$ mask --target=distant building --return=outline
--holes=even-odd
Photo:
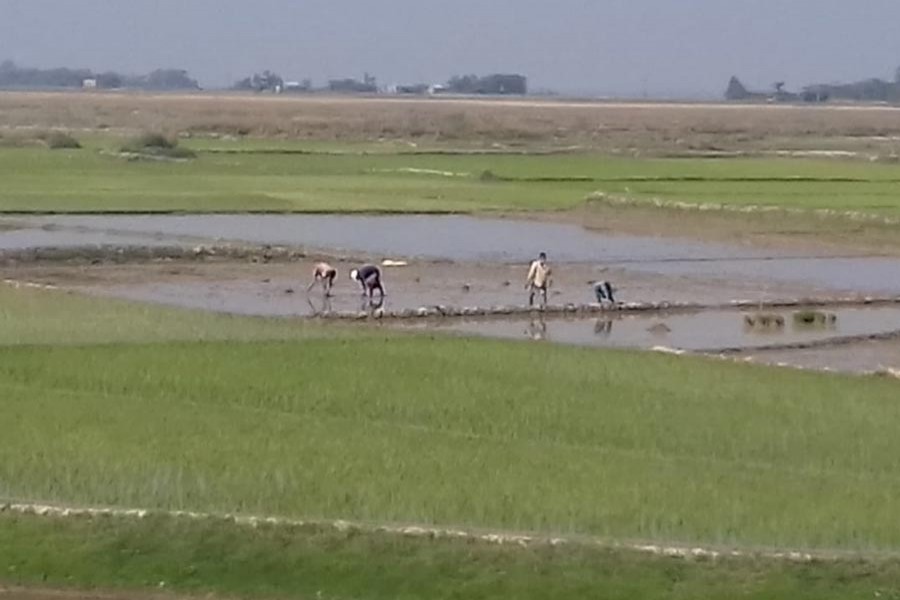
[[[285,93],[297,93],[310,91],[311,87],[311,82],[307,80],[301,82],[297,81],[284,81],[282,91]]]
[[[82,80],[82,89],[96,89],[98,86],[98,82],[96,78],[87,78]]]

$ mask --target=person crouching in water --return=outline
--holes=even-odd
[[[547,262],[547,253],[541,252],[537,260],[531,263],[526,281],[526,289],[530,291],[529,298],[529,306],[534,306],[534,298],[537,293],[540,293],[543,305],[547,305],[547,293],[550,282],[551,269]]]
[[[307,288],[308,293],[317,283],[321,283],[326,296],[331,296],[331,290],[337,275],[337,270],[329,264],[324,262],[319,262],[314,265],[313,274],[313,280]]]
[[[363,291],[363,296],[368,296],[371,300],[374,296],[375,290],[378,290],[380,298],[384,298],[385,293],[381,278],[381,272],[379,268],[373,265],[365,265],[358,269],[353,269],[349,275],[351,280],[359,282]]]

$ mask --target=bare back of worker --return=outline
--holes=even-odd
[[[325,262],[319,262],[314,265],[313,272],[313,280],[308,286],[307,291],[310,291],[317,283],[321,283],[326,295],[330,297],[332,288],[337,275],[337,269]]]

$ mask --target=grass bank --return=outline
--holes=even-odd
[[[900,549],[900,529],[896,524],[900,455],[894,424],[900,416],[896,381],[821,375],[633,352],[599,352],[587,349],[348,330],[293,341],[253,319],[239,322],[236,341],[213,341],[199,328],[168,341],[158,333],[186,328],[177,311],[160,311],[141,321],[125,303],[108,312],[101,301],[91,307],[110,321],[110,344],[63,324],[53,345],[22,345],[28,338],[43,343],[65,314],[74,322],[85,308],[66,295],[44,308],[48,318],[17,334],[20,345],[0,347],[0,421],[8,425],[0,444],[0,496],[54,502],[436,524],[722,544],[882,550]],[[32,305],[6,301],[6,331]],[[223,322],[206,327],[221,337],[231,325]]]
[[[801,564],[757,558],[700,561],[665,558],[635,552],[574,545],[525,547],[446,540],[435,540],[315,527],[262,526],[251,528],[213,519],[195,521],[161,516],[138,520],[121,518],[67,519],[21,516],[0,513],[0,580],[12,585],[127,591],[152,590],[194,595],[208,594],[227,597],[291,597],[396,599],[428,598],[519,599],[600,597],[614,599],[683,599],[726,598],[803,600],[900,598],[900,564],[896,561],[842,561]]]

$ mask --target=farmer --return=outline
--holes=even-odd
[[[542,300],[544,306],[547,302],[547,292],[550,282],[551,269],[547,263],[547,253],[541,252],[537,260],[533,261],[530,266],[525,286],[526,290],[529,290],[529,306],[533,306],[535,294],[540,293]]]
[[[359,282],[362,287],[363,292],[363,296],[368,295],[369,299],[373,298],[375,289],[379,291],[379,295],[383,298],[385,294],[384,288],[381,282],[381,270],[376,266],[368,264],[356,269],[351,270],[349,275],[351,280]]]
[[[602,303],[605,299],[615,304],[615,300],[613,294],[613,286],[607,281],[596,281],[593,285],[593,289],[597,303]]]
[[[334,281],[337,275],[337,270],[329,264],[324,262],[319,262],[314,265],[313,274],[313,280],[308,287],[306,291],[310,291],[316,284],[321,282],[323,288],[326,296],[330,296]]]

